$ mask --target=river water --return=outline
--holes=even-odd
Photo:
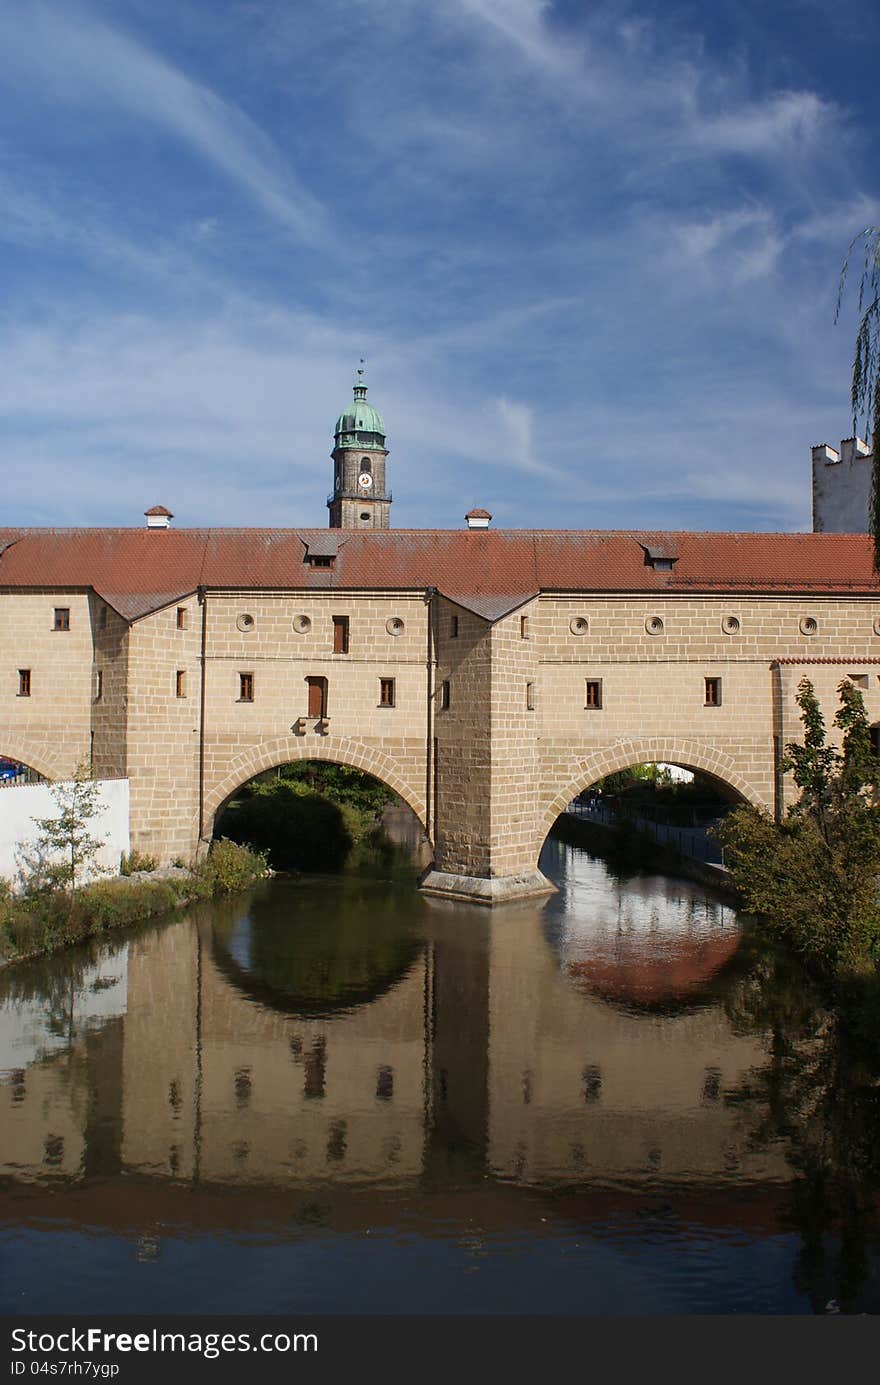
[[[759,949],[723,897],[692,883],[636,873],[625,879],[587,851],[550,836],[540,864],[560,887],[554,898],[492,912],[425,899],[387,854],[371,874],[267,882],[251,894],[0,975],[0,1308],[3,1312],[660,1314],[878,1311],[878,1089],[875,1075],[847,1061],[835,1025],[788,962]]]

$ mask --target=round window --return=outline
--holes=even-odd
[[[738,617],[734,615],[728,615],[723,618],[721,623],[723,633],[730,635],[734,635],[740,633],[740,622]]]
[[[303,635],[310,633],[312,623],[310,618],[304,614],[299,614],[293,618],[293,628],[296,633]]]
[[[238,616],[236,623],[238,629],[243,632],[249,632],[253,630],[255,626],[254,617],[250,614],[244,613]]]
[[[806,636],[812,636],[816,634],[818,630],[818,623],[815,618],[808,616],[803,616],[799,622],[799,628],[802,634]]]
[[[399,636],[405,631],[405,624],[402,618],[396,617],[391,617],[386,622],[386,629],[389,634],[393,636]]]
[[[583,616],[579,616],[571,619],[569,628],[572,634],[578,636],[585,636],[589,631],[589,619]]]
[[[646,632],[652,635],[661,635],[664,631],[664,623],[661,617],[656,615],[646,618],[645,625]]]
[[[873,623],[873,627],[874,633],[880,635],[880,615],[874,619]]]

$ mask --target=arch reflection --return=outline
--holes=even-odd
[[[742,938],[736,912],[715,890],[672,877],[640,873],[611,880],[606,862],[558,839],[550,839],[542,857],[542,869],[560,883],[560,894],[545,907],[545,934],[557,954],[561,972],[575,989],[615,1004],[640,1009],[672,1012],[703,1002],[733,966]]]
[[[310,1018],[329,1017],[371,1003],[394,987],[412,967],[422,946],[419,925],[421,900],[410,890],[390,891],[386,884],[352,879],[331,883],[325,880],[315,889],[278,881],[272,891],[257,894],[245,903],[231,902],[216,914],[211,934],[211,955],[219,970],[240,993],[279,1013]]]

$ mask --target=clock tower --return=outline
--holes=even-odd
[[[349,529],[389,529],[392,494],[386,490],[385,468],[388,452],[385,446],[385,425],[379,412],[366,401],[367,389],[363,379],[364,369],[362,360],[354,387],[354,400],[336,421],[332,456],[334,467],[334,486],[327,502],[329,510],[329,527]]]

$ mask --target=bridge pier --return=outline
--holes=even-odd
[[[422,880],[420,887],[425,894],[456,901],[491,906],[546,896],[556,892],[557,887],[538,870],[519,874],[490,877],[481,877],[451,873],[431,868]]]

